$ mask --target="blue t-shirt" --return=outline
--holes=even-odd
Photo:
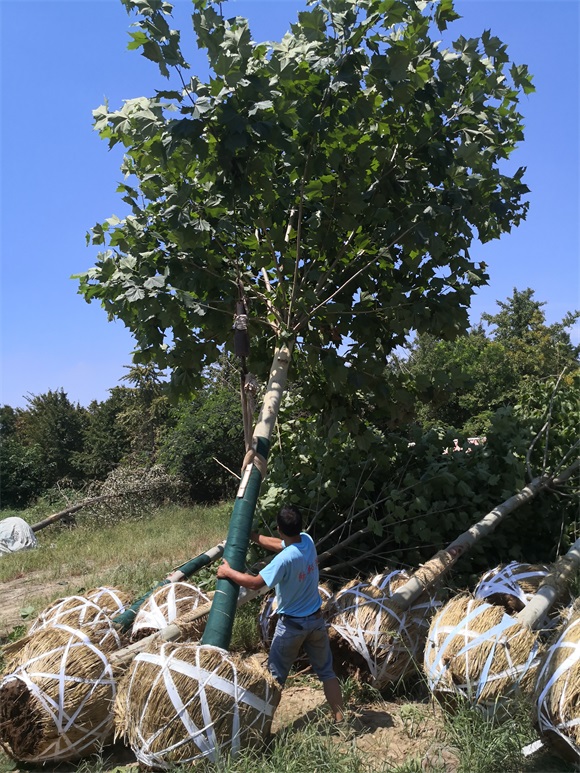
[[[293,543],[283,548],[266,567],[260,571],[260,575],[269,588],[275,586],[277,602],[277,613],[300,617],[305,617],[318,611],[321,606],[321,599],[318,591],[319,577],[316,549],[313,541],[309,534],[302,532],[300,543]]]

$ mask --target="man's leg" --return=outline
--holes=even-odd
[[[306,635],[306,631],[290,621],[284,621],[279,618],[271,645],[268,660],[268,668],[272,674],[277,680],[281,686],[284,686],[287,677],[294,662],[298,656],[300,648]]]
[[[335,721],[341,722],[344,718],[343,696],[338,678],[334,675],[332,654],[325,622],[321,619],[316,619],[310,622],[311,629],[304,641],[304,648],[312,667],[323,684],[324,693]]]
[[[340,723],[344,718],[344,708],[342,692],[339,681],[337,677],[333,677],[324,681],[323,686],[325,696],[330,707],[335,721]]]

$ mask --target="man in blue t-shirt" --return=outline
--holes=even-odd
[[[278,620],[271,646],[268,661],[268,668],[277,680],[283,686],[302,645],[313,669],[322,682],[325,695],[336,721],[341,722],[344,714],[342,694],[339,682],[333,671],[331,651],[325,622],[321,614],[321,601],[318,589],[319,577],[316,551],[312,538],[302,530],[302,518],[297,508],[287,505],[282,508],[277,518],[277,525],[280,538],[264,536],[253,532],[250,539],[258,545],[277,554],[271,562],[256,576],[236,571],[224,560],[217,573],[218,578],[227,578],[248,589],[257,590],[265,585],[276,590]]]

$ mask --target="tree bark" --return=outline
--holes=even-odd
[[[529,485],[487,514],[479,521],[462,534],[446,548],[435,555],[432,559],[417,570],[411,579],[395,592],[390,600],[401,609],[406,609],[428,588],[435,584],[456,562],[460,556],[468,550],[483,537],[490,533],[503,521],[505,517],[524,504],[534,498],[537,494],[551,485],[558,485],[568,479],[579,466],[578,460],[557,477],[540,476],[534,479]]]
[[[562,590],[573,578],[577,573],[580,567],[580,539],[578,539],[564,556],[560,557],[551,572],[545,577],[536,593],[524,608],[517,616],[517,620],[528,629],[533,630],[544,617]]]

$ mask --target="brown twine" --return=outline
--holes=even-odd
[[[247,452],[244,458],[241,471],[243,475],[248,465],[249,464],[253,463],[260,473],[262,480],[265,478],[267,470],[267,460],[261,454],[257,454],[255,450],[251,447]]]

